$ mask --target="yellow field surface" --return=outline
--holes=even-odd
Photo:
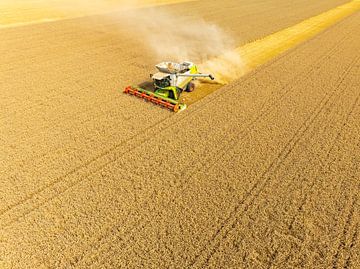
[[[135,8],[151,7],[178,3],[195,1],[197,0],[141,0],[137,1],[125,0],[97,0],[93,1],[77,0],[72,1],[68,0],[52,0],[48,1],[28,0],[5,0],[0,2],[0,29],[5,28],[37,23],[53,21],[85,16],[94,14],[98,14],[120,10]]]
[[[28,24],[37,20],[62,15],[60,5],[69,8],[68,1],[33,1],[23,11],[7,13],[9,27],[0,28],[0,268],[217,268],[333,268],[360,269],[360,48],[360,14],[357,3],[344,0],[315,1],[311,0],[205,0],[139,9],[146,19],[126,21],[123,13],[80,16],[77,8],[73,18],[44,23]],[[186,28],[184,42],[176,42],[175,49],[187,41],[196,48],[190,60],[203,63],[203,51],[221,54],[215,38],[208,46],[207,35],[219,36],[219,27],[230,37],[219,44],[234,49],[220,66],[224,72],[228,64],[239,63],[241,72],[232,77],[226,84],[204,83],[186,97],[193,103],[183,112],[175,113],[122,93],[125,86],[147,82],[155,64],[165,58],[161,53],[167,46],[154,50],[151,37],[156,36],[155,44],[164,44],[177,26],[177,30]],[[55,9],[32,17],[36,3]],[[94,4],[82,9],[94,15]],[[150,27],[153,20],[160,19],[160,27]],[[4,10],[10,1],[0,1]],[[139,25],[140,20],[146,26],[144,31]]]

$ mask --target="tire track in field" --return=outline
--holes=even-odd
[[[333,269],[339,268],[340,258],[340,254],[345,250],[347,242],[346,242],[348,235],[348,233],[352,233],[351,232],[350,226],[351,227],[354,220],[355,214],[355,208],[357,204],[358,198],[356,193],[350,198],[351,202],[349,201],[350,208],[348,213],[347,214],[345,224],[343,228],[342,232],[340,236],[339,241],[336,252],[333,257],[332,267],[335,268]],[[350,264],[350,259],[348,259],[348,260]],[[344,268],[344,266],[341,267]]]
[[[319,182],[319,178],[316,176],[320,173],[319,169],[316,173],[311,176],[312,181],[309,186],[309,191],[305,192],[304,196],[301,200],[301,202],[298,206],[298,213],[294,215],[287,229],[291,234],[284,233],[285,235],[290,236],[302,242],[302,239],[291,233],[294,224],[299,214],[304,211],[304,208],[309,196],[310,196],[315,192],[314,187],[316,182]],[[332,141],[330,148],[326,151],[324,153],[327,157],[324,159],[326,163],[329,163],[329,155],[333,149],[337,142],[341,134],[344,130],[344,126],[346,125],[354,111],[360,99],[360,92],[356,97],[350,108],[348,113],[346,113],[344,121],[341,122],[341,126],[340,131],[339,130]],[[297,252],[297,253],[293,259],[295,260],[302,255],[304,248]],[[307,173],[312,169],[306,166],[303,173]],[[280,182],[274,184],[273,189],[279,188]],[[353,66],[355,66],[359,59],[359,56],[354,62]],[[286,263],[291,256],[287,256]],[[325,178],[321,178],[321,182],[325,180]],[[275,255],[273,262],[275,262],[276,257]],[[316,159],[316,156],[311,159]],[[302,245],[306,245],[303,242]],[[332,113],[336,113],[336,111]]]
[[[352,237],[349,245],[349,254],[345,261],[344,269],[347,269],[351,267],[352,266],[351,253],[351,252],[356,245],[358,238],[358,233],[360,226],[359,228],[359,223],[356,223],[354,230],[355,230]]]
[[[327,151],[326,155],[328,160],[330,155],[333,149],[344,130],[344,127],[347,123],[355,108],[359,101],[360,97],[360,95],[358,95],[349,112],[346,117],[346,118],[343,123],[343,125],[333,141],[331,148]],[[313,196],[314,190],[315,183],[319,180],[314,178],[316,177],[311,177],[314,179],[311,183],[309,192],[306,192],[299,206],[298,205],[298,210],[299,212],[303,212],[304,208],[309,196]],[[289,226],[288,229],[290,232],[293,228],[294,222],[295,222],[298,215],[294,215],[294,216],[291,221]],[[305,170],[309,172],[310,169]]]
[[[278,156],[274,160],[258,180],[239,203],[235,207],[223,224],[210,239],[208,245],[210,245],[210,252],[206,253],[207,247],[203,247],[199,254],[196,255],[194,259],[189,265],[191,267],[196,267],[203,268],[207,266],[210,259],[219,247],[221,242],[225,239],[232,229],[234,229],[239,220],[237,216],[240,216],[250,208],[252,201],[256,199],[264,188],[268,182],[272,180],[271,173],[275,172],[281,165],[304,135],[311,127],[312,124],[315,120],[329,104],[331,105],[331,99],[335,96],[340,86],[344,80],[344,76],[348,74],[352,66],[348,67],[339,80],[334,90],[325,96],[303,124],[301,125],[292,138],[285,146]],[[196,266],[199,262],[200,266]]]
[[[214,154],[217,158],[202,159],[197,166],[192,164],[182,170],[188,171],[187,173],[179,175],[180,178],[186,178],[195,177],[201,169],[206,170],[213,166],[213,163],[216,163],[220,161],[226,151],[233,147],[238,143],[239,143],[238,138],[235,138],[230,141],[232,143],[226,143],[227,145],[219,150]],[[293,90],[295,86],[288,89],[281,97],[275,101],[268,107],[263,106],[261,113],[239,133],[241,139],[242,136],[245,137],[247,133],[251,131],[253,126],[261,120],[267,112],[271,111],[277,104],[277,101],[281,101],[287,94]],[[333,54],[336,50],[346,39],[341,40],[343,41],[334,45],[331,50],[327,50],[319,59],[317,59],[313,65],[316,66],[320,62],[321,62],[329,55]],[[295,83],[291,83],[291,85],[296,85],[296,82],[301,81],[301,77],[308,72],[307,66],[303,72],[297,73],[294,77],[294,81]],[[86,249],[88,250],[93,249],[98,249],[100,244],[96,244],[96,247],[92,246]],[[116,239],[124,241],[124,238],[122,238],[118,235],[115,235]],[[111,250],[107,248],[108,255],[111,255]],[[131,234],[127,234],[125,238],[131,237]],[[100,238],[102,239],[98,239],[97,242],[103,241],[103,237]],[[183,187],[184,182],[177,187]],[[112,244],[115,240],[111,240]],[[77,259],[79,263],[81,259]],[[152,195],[151,197],[147,200],[151,200]]]
[[[359,94],[353,103],[348,113],[347,114],[345,119],[340,129],[336,135],[333,141],[332,145],[326,154],[327,158],[325,159],[329,159],[330,155],[344,130],[346,125],[349,121],[356,107],[359,103],[360,97],[360,92]],[[313,177],[314,179],[310,185],[310,190],[304,194],[304,196],[301,203],[300,202],[299,211],[303,211],[303,209],[306,203],[307,199],[307,197],[312,195],[314,192],[314,186],[316,182],[315,177]],[[288,230],[292,230],[292,227],[296,219],[296,215],[294,217],[290,223]],[[354,62],[357,64],[358,60]]]
[[[192,166],[185,169],[183,170],[188,171],[190,172],[188,173],[179,175],[180,178],[186,178],[190,175],[196,176],[198,169],[200,169],[200,168],[205,170],[210,168],[212,165],[212,163],[220,162],[218,161],[221,159],[221,155],[225,155],[223,154],[218,155],[221,151],[224,152],[228,150],[230,148],[235,146],[231,144],[230,144],[228,148],[226,149],[223,148],[216,153],[215,156],[218,156],[218,158],[213,159],[211,163],[211,160],[206,160],[204,161],[197,167]],[[107,256],[111,255],[111,251],[109,246],[109,248],[106,252],[109,254]],[[334,53],[333,52],[332,49],[329,53],[329,51],[326,51],[330,54]],[[183,184],[181,184],[177,187],[183,187]],[[337,47],[341,44],[339,43],[334,47]],[[273,106],[269,108],[270,111],[273,107],[275,106]],[[111,242],[114,242],[112,239]],[[256,123],[255,121],[253,125]],[[247,127],[250,128],[251,131],[251,127]],[[324,59],[326,57],[325,55]],[[262,118],[260,117],[259,117],[260,119]]]
[[[351,184],[355,184],[354,189],[356,190],[354,194],[351,192],[348,193],[345,198],[346,203],[341,217],[340,220],[345,220],[343,228],[336,241],[337,243],[336,249],[331,261],[332,268],[350,268],[352,261],[351,259],[352,257],[351,253],[354,246],[355,246],[358,234],[359,224],[359,212],[358,208],[359,204],[359,190],[360,185],[356,177],[353,177],[353,183],[351,178],[346,177],[342,180],[342,184],[347,185],[349,181]],[[357,104],[360,98],[360,92],[359,95],[355,102]],[[355,104],[353,108],[358,108]],[[350,190],[354,190],[353,189],[350,185]],[[343,128],[347,125],[344,123]],[[358,173],[359,169],[356,168]]]

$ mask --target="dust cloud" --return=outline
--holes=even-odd
[[[145,0],[132,1],[126,0],[115,1],[105,0],[99,0],[91,1],[90,6],[86,0],[78,0],[73,2],[72,7],[86,13],[95,9],[101,13],[103,11],[109,11],[105,15],[123,26],[129,27],[140,42],[149,48],[149,50],[157,61],[174,61],[178,62],[187,61],[195,62],[199,67],[201,73],[210,73],[214,75],[218,83],[225,84],[235,79],[244,73],[244,65],[240,55],[234,49],[236,45],[231,35],[217,25],[202,18],[182,14],[166,7],[152,7],[140,8],[148,5],[169,2],[173,1]]]
[[[210,73],[214,75],[218,83],[225,84],[235,79],[244,73],[244,65],[239,54],[234,49],[236,45],[233,38],[221,28],[214,23],[208,22],[201,18],[196,18],[189,16],[182,16],[174,13],[165,8],[146,8],[142,9],[132,9],[127,11],[123,18],[124,22],[136,32],[140,41],[147,45],[158,61],[189,61],[197,63],[202,73]]]
[[[220,83],[225,84],[236,78],[242,73],[243,67],[243,63],[239,54],[234,51],[235,43],[232,37],[222,29],[214,23],[208,22],[201,18],[197,18],[175,14],[164,8],[148,8],[144,9],[134,9],[127,11],[123,18],[138,35],[140,40],[150,48],[157,60],[162,61],[189,61],[196,62],[199,66],[200,71],[204,73],[211,73],[216,77],[216,81]]]

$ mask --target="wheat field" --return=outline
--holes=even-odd
[[[147,40],[134,21],[124,21],[121,1],[109,1],[82,9],[74,9],[65,1],[45,1],[40,12],[41,1],[28,2],[16,1],[0,5],[0,14],[8,14],[0,20],[0,89],[0,268],[360,268],[360,35],[360,12],[356,10],[299,43],[286,48],[246,70],[226,83],[201,83],[195,92],[185,95],[191,105],[184,112],[175,113],[122,93],[124,86],[146,82],[161,57],[152,51]],[[248,56],[263,43],[259,40],[347,3],[342,0],[321,1],[293,0],[196,1],[138,1],[135,10],[172,14],[181,25],[201,19],[224,30],[231,37],[234,47],[247,48]],[[204,56],[200,54],[191,59],[201,65]],[[199,29],[207,29],[204,23]]]

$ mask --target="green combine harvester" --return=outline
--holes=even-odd
[[[180,97],[182,92],[185,91],[192,92],[195,88],[194,79],[199,78],[205,78],[207,77],[214,81],[214,77],[210,74],[202,74],[198,72],[197,66],[190,62],[177,63],[169,62],[164,62],[156,65],[158,72],[150,76],[153,80],[153,90],[148,90],[138,87],[129,86],[125,88],[124,93],[131,94],[167,108],[177,112],[186,109],[186,105]]]

